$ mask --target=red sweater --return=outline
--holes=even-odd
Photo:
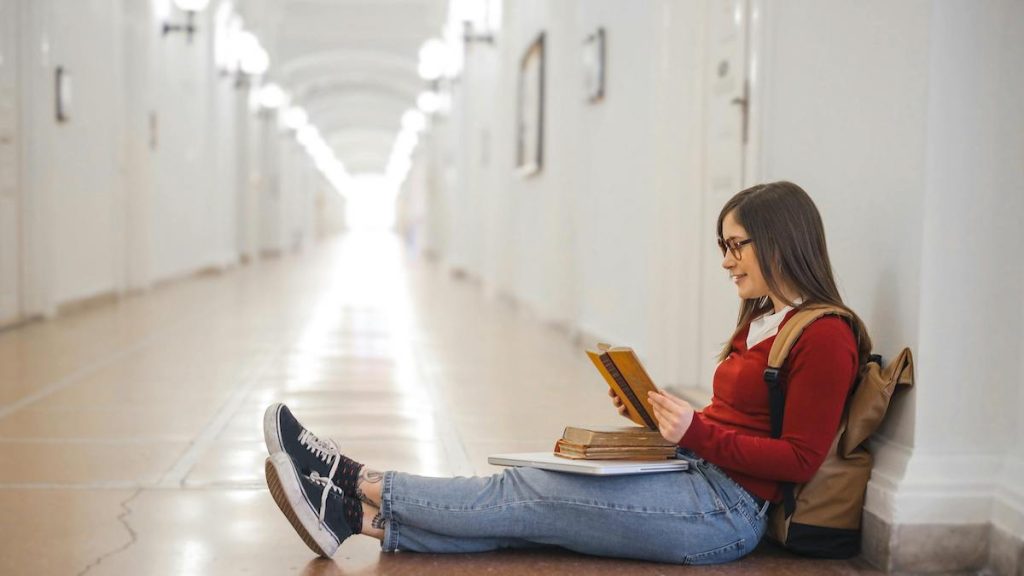
[[[858,351],[853,332],[843,319],[828,315],[808,325],[790,352],[782,371],[783,389],[786,395],[781,439],[771,439],[769,396],[763,374],[775,336],[770,337],[747,350],[746,341],[749,326],[738,333],[732,343],[732,352],[717,368],[714,378],[712,403],[694,416],[692,423],[678,444],[719,467],[736,482],[758,497],[776,502],[781,500],[780,482],[804,483],[811,479],[824,460],[835,436],[847,396],[851,389],[858,369]],[[788,313],[782,324],[787,323],[795,311]]]

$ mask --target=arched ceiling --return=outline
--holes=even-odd
[[[416,97],[426,86],[417,73],[419,48],[428,38],[440,36],[447,11],[447,0],[245,0],[245,10],[263,17],[257,26],[267,38],[272,64],[269,76],[291,94],[293,102],[306,108],[312,121],[350,173],[383,172],[406,110],[415,107]]]

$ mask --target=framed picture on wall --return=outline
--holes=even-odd
[[[587,101],[591,103],[597,103],[605,97],[605,84],[606,36],[605,29],[602,27],[590,35],[584,40],[583,53],[584,87]]]
[[[69,121],[72,101],[72,86],[70,73],[62,66],[57,66],[55,70],[55,84],[54,99],[55,105],[54,110],[55,114],[55,118],[58,123],[65,123]]]
[[[520,175],[527,176],[539,173],[543,165],[544,84],[545,51],[545,35],[542,31],[535,40],[529,45],[521,59],[520,63],[518,83],[516,131],[516,165]]]

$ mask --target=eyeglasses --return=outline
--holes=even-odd
[[[741,251],[742,247],[755,241],[751,238],[740,240],[733,238],[726,239],[718,238],[717,242],[724,258],[726,254],[727,249],[736,260],[741,260],[742,256]]]

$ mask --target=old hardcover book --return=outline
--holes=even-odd
[[[659,431],[640,426],[590,426],[586,427],[568,426],[564,430],[562,439],[569,443],[597,447],[601,446],[619,447],[624,446],[675,447],[672,443],[662,437]]]
[[[626,460],[630,459],[643,460],[668,459],[676,456],[675,446],[590,446],[572,443],[562,439],[557,441],[553,453],[558,456],[573,459],[604,460]]]
[[[629,418],[638,424],[653,430],[658,429],[653,414],[653,409],[647,396],[649,392],[658,390],[648,375],[633,350],[627,347],[612,347],[606,344],[598,344],[598,350],[587,350],[586,353],[611,388],[626,407]]]

